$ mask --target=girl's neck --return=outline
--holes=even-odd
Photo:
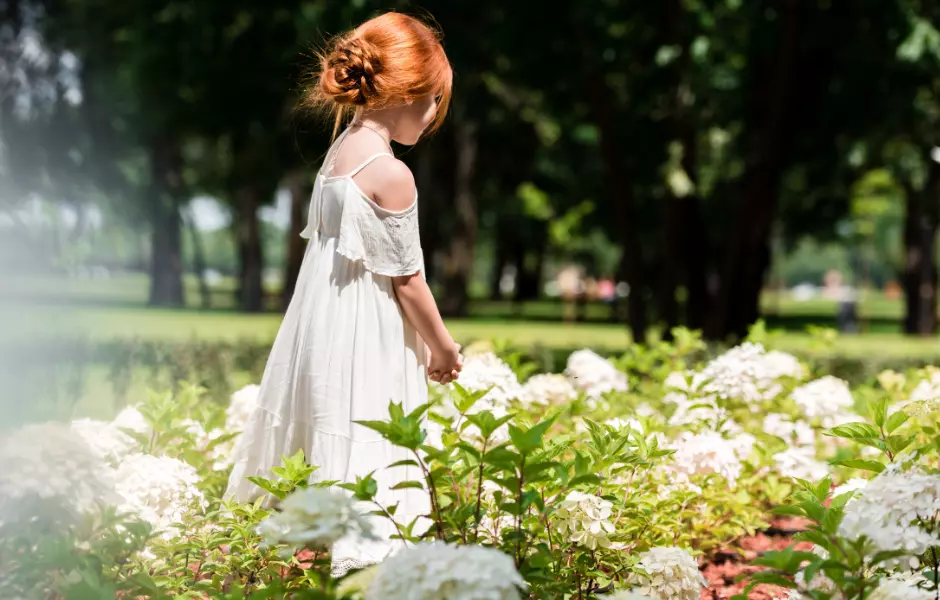
[[[359,126],[373,131],[384,140],[386,144],[390,146],[390,142],[394,139],[394,127],[390,120],[379,115],[374,112],[359,115],[353,119],[351,125],[355,127]]]

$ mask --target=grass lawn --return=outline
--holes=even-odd
[[[274,313],[252,315],[223,311],[166,310],[137,307],[110,307],[84,306],[67,308],[42,306],[29,309],[6,331],[41,331],[45,335],[78,335],[92,339],[133,338],[176,340],[196,339],[235,341],[241,339],[261,341],[273,340],[281,320],[281,315]],[[537,346],[553,349],[571,349],[590,347],[615,352],[622,350],[631,342],[625,326],[597,323],[566,324],[561,322],[474,318],[448,321],[448,325],[457,339],[464,343],[477,340],[494,339],[507,340],[517,347],[526,348]],[[843,355],[857,357],[876,354],[885,357],[940,356],[940,338],[914,339],[891,333],[869,333],[864,335],[842,336],[836,339],[832,352]],[[805,351],[813,345],[813,339],[806,333],[783,331],[774,339],[774,346],[787,351]]]
[[[273,340],[281,319],[279,312],[250,315],[232,311],[232,287],[229,280],[213,292],[213,310],[198,310],[191,304],[199,301],[195,280],[191,277],[186,279],[187,295],[192,307],[181,310],[146,309],[147,278],[142,275],[127,275],[104,280],[74,280],[56,281],[46,278],[18,279],[9,289],[16,294],[0,307],[0,328],[7,340],[20,334],[30,337],[80,335],[93,339],[132,338],[183,340],[193,338],[208,340]],[[447,322],[456,338],[464,343],[484,339],[502,339],[522,348],[537,346],[552,349],[570,349],[589,347],[616,352],[626,347],[631,340],[624,326],[607,323],[609,308],[598,303],[588,306],[586,323],[568,324],[560,321],[563,308],[559,302],[539,301],[514,307],[510,302],[477,301],[472,304],[471,318]],[[839,337],[833,351],[846,356],[940,356],[940,338],[912,339],[898,335],[898,321],[903,309],[901,302],[870,294],[860,305],[859,314],[870,326],[864,335]],[[805,330],[807,324],[832,325],[837,307],[831,301],[817,300],[798,302],[788,297],[766,294],[761,303],[770,328],[782,330],[774,345],[789,351],[806,350],[813,342]]]

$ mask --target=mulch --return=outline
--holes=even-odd
[[[784,549],[793,544],[792,536],[805,527],[805,523],[798,518],[776,518],[767,530],[741,539],[734,546],[720,550],[711,561],[703,566],[702,571],[710,586],[702,591],[701,600],[726,600],[743,591],[748,582],[741,577],[762,569],[748,563],[765,552]],[[788,590],[780,586],[761,584],[749,593],[748,598],[752,600],[772,600],[778,598],[785,598]],[[812,544],[804,542],[797,544],[798,550],[811,550]]]

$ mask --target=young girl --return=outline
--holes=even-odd
[[[356,421],[388,419],[389,402],[401,403],[406,413],[427,402],[427,377],[444,384],[457,379],[461,366],[459,349],[445,327],[424,277],[414,177],[406,165],[393,156],[390,141],[412,146],[425,133],[440,126],[451,94],[452,70],[436,33],[419,20],[393,12],[373,19],[335,40],[322,56],[316,82],[306,101],[334,109],[337,127],[348,119],[349,125],[334,141],[317,176],[303,236],[309,239],[297,285],[264,372],[258,402],[235,452],[235,462],[226,497],[249,502],[263,492],[245,478],[254,475],[269,477],[282,458],[303,450],[317,480],[353,481],[374,471],[379,487],[377,500],[385,506],[398,504],[396,519],[404,524],[428,512],[426,493],[416,489],[390,490],[397,482],[423,479],[415,467],[388,465],[411,457]],[[385,520],[375,520],[380,541],[342,540],[332,549],[334,574],[380,562],[396,547],[388,539],[395,527]]]

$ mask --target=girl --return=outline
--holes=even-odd
[[[437,34],[420,20],[393,12],[374,18],[336,39],[321,56],[320,70],[305,103],[329,106],[336,114],[335,140],[317,176],[303,236],[309,239],[295,292],[278,333],[262,379],[258,401],[235,451],[235,464],[226,495],[244,503],[263,492],[245,478],[252,475],[271,477],[270,469],[301,448],[310,464],[317,466],[314,479],[350,481],[374,471],[379,487],[377,500],[385,506],[397,504],[396,520],[406,523],[428,511],[426,494],[419,489],[389,490],[396,482],[423,479],[413,466],[386,467],[410,457],[355,420],[388,420],[388,402],[402,403],[406,413],[427,402],[427,377],[444,384],[457,379],[461,366],[459,348],[446,329],[422,273],[424,268],[418,230],[417,196],[413,175],[405,164],[392,156],[391,140],[410,146],[442,124],[451,95],[452,71]],[[395,547],[388,539],[395,527],[386,520],[375,520],[380,541],[342,540],[332,549],[334,575],[382,561]],[[338,126],[349,118],[351,124],[336,138]]]

